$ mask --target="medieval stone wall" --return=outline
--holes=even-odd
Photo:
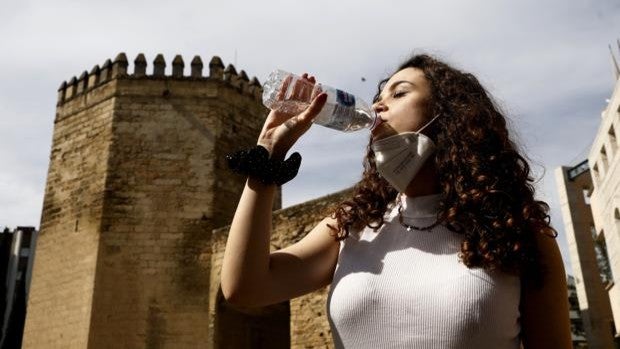
[[[229,224],[245,181],[243,177],[230,174],[225,165],[224,153],[254,145],[267,112],[260,102],[262,89],[256,78],[250,79],[230,65],[226,69],[217,56],[209,62],[209,76],[202,76],[203,65],[199,56],[192,60],[189,76],[185,76],[182,56],[174,57],[171,74],[166,74],[165,61],[161,54],[154,59],[152,74],[147,74],[147,62],[142,54],[135,59],[133,73],[129,73],[129,64],[124,54],[119,54],[113,62],[109,60],[62,85],[59,90],[51,158],[24,338],[24,348],[185,348],[209,347],[209,309],[211,232],[213,228]],[[280,208],[279,192],[274,207]]]
[[[115,82],[110,82],[89,94],[74,98],[57,109],[41,223],[30,293],[23,348],[83,348],[87,346],[91,314],[100,230],[112,130]],[[67,93],[73,94],[74,86]]]
[[[212,263],[210,301],[212,331],[215,336],[215,348],[221,348],[226,347],[218,342],[217,338],[238,338],[235,348],[252,348],[269,344],[265,347],[281,347],[281,342],[275,342],[271,339],[266,339],[262,343],[260,337],[253,337],[251,327],[255,327],[264,330],[259,324],[278,324],[287,327],[290,337],[284,337],[286,348],[333,348],[332,336],[326,314],[326,303],[329,286],[304,296],[293,299],[289,302],[259,309],[237,309],[238,313],[234,320],[237,324],[228,322],[218,327],[218,309],[224,309],[228,315],[234,311],[229,306],[225,305],[219,286],[221,266],[229,227],[222,227],[214,231],[212,246]],[[298,242],[324,218],[332,213],[334,206],[350,195],[351,191],[347,189],[330,195],[277,211],[273,213],[271,241],[271,252]]]

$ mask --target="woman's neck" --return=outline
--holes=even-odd
[[[425,163],[407,187],[404,193],[408,197],[413,197],[429,195],[441,193],[441,189],[435,165],[430,157]]]

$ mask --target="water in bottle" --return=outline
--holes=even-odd
[[[376,115],[366,102],[344,91],[320,84],[312,84],[293,74],[280,70],[276,70],[271,73],[263,85],[263,104],[271,109],[291,114],[299,114],[308,107],[313,97],[322,92],[327,93],[327,101],[319,114],[314,118],[313,122],[320,125],[341,131],[349,132],[367,128],[371,129],[375,125]]]

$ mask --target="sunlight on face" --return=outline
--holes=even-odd
[[[373,104],[373,108],[380,118],[381,122],[373,131],[373,139],[380,139],[395,134],[405,132],[414,132],[421,128],[430,118],[427,111],[429,98],[431,94],[430,89],[430,85],[421,70],[416,68],[405,68],[392,75],[383,88],[377,101]]]

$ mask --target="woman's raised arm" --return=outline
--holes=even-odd
[[[231,303],[246,306],[256,306],[270,304],[292,298],[319,288],[327,284],[331,278],[338,252],[338,244],[330,234],[328,223],[336,224],[333,220],[326,218],[301,241],[282,250],[270,254],[269,247],[271,231],[272,207],[276,186],[272,184],[264,184],[253,178],[249,178],[243,192],[232,222],[225,250],[221,274],[221,287],[225,298]],[[310,106],[299,115],[289,115],[274,111],[269,114],[257,143],[269,151],[271,158],[282,160],[291,147],[310,127],[313,119],[318,114],[325,103],[327,95],[320,93],[312,99]],[[302,79],[314,84],[314,78],[304,74]]]

